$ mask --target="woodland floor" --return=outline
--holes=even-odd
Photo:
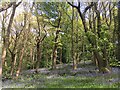
[[[52,70],[45,68],[43,68],[39,69],[39,73],[37,74],[34,73],[34,70],[30,70],[24,71],[23,72],[20,76],[18,80],[6,80],[2,82],[2,88],[118,88],[120,84],[119,73],[120,68],[112,67],[112,72],[108,74],[97,73],[99,72],[97,71],[95,66],[93,66],[89,63],[85,64],[81,63],[77,66],[79,67],[75,70],[72,69],[72,64],[68,64],[58,65],[56,70]]]

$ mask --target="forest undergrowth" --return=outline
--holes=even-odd
[[[57,69],[55,70],[53,70],[45,68],[41,68],[39,69],[39,73],[36,74],[34,69],[23,71],[22,73],[17,80],[3,80],[3,88],[118,88],[120,83],[119,76],[119,68],[115,67],[111,67],[111,73],[105,73],[107,74],[99,73],[96,67],[94,66],[89,62],[84,64],[83,63],[79,64],[77,69],[75,70],[72,69],[72,64],[69,64],[57,65]]]

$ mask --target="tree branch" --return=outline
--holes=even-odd
[[[43,29],[45,33],[45,34],[40,40],[41,43],[45,38],[47,36],[47,32],[45,28],[46,24],[45,26],[44,24]]]
[[[22,2],[22,0],[19,2],[18,3],[17,5],[16,3],[16,7],[18,7]]]
[[[14,2],[12,2],[5,7],[0,8],[0,12],[4,11],[11,7],[12,6]]]
[[[86,13],[88,9],[92,8],[94,5],[94,3],[92,1],[91,4],[85,8],[83,14],[85,14]]]
[[[78,6],[76,6],[67,1],[68,4],[73,7],[78,8]]]

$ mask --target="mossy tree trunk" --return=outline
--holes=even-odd
[[[59,13],[57,22],[57,25],[52,24],[52,26],[56,28],[55,36],[53,49],[52,58],[52,69],[56,69],[56,65],[57,57],[57,51],[59,42],[58,41],[59,37],[59,33],[63,31],[60,30],[61,26],[60,28],[62,14],[60,10]]]
[[[52,62],[52,69],[56,69],[56,65],[57,57],[57,53],[58,43],[58,39],[60,30],[58,30],[57,29],[56,34],[54,41],[55,45],[54,43],[53,51]]]

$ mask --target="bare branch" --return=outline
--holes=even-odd
[[[80,9],[80,1],[78,0],[78,6]]]
[[[92,1],[91,4],[85,8],[83,14],[85,14],[86,13],[88,9],[92,8],[94,5],[94,3]]]
[[[44,40],[47,35],[47,32],[45,28],[46,24],[45,26],[44,24],[43,29],[45,33],[45,34],[41,40],[39,41],[42,42]]]
[[[18,3],[17,5],[16,3],[16,7],[17,7],[23,2],[21,1],[19,2]]]
[[[57,28],[60,26],[53,24],[52,23],[49,19],[49,24],[54,27]]]
[[[12,2],[5,7],[0,8],[0,12],[4,11],[11,7],[12,6],[14,2]]]
[[[68,4],[73,7],[78,8],[78,6],[74,5],[67,1]]]

